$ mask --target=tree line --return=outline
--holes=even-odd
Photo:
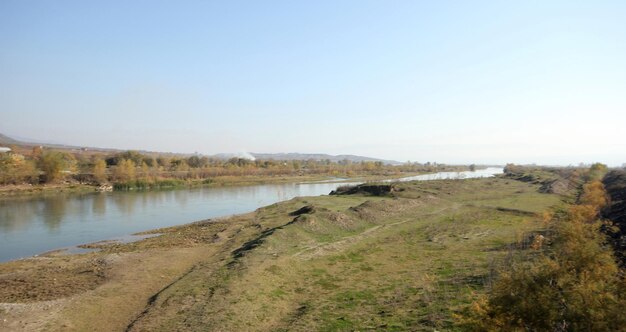
[[[161,183],[176,183],[194,181],[205,181],[218,177],[312,175],[353,176],[365,174],[382,175],[400,174],[406,172],[421,172],[450,170],[454,167],[433,163],[422,164],[414,163],[392,166],[379,161],[352,162],[348,160],[333,162],[329,160],[254,160],[239,158],[221,159],[198,155],[186,156],[159,154],[147,154],[134,151],[127,151],[107,154],[97,153],[71,152],[35,147],[31,151],[20,153],[0,153],[0,185],[55,183],[71,181],[88,184],[127,184],[145,186]]]

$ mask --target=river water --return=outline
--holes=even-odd
[[[52,250],[109,239],[123,238],[133,233],[158,228],[178,225],[205,219],[249,212],[266,205],[300,196],[313,196],[324,195],[346,183],[320,183],[311,183],[271,184],[239,187],[215,187],[154,191],[138,191],[78,194],[62,194],[34,197],[6,198],[0,200],[0,262],[26,257]],[[441,172],[400,179],[400,181],[446,179],[459,179],[492,176],[503,172],[501,168],[489,168],[472,172]]]

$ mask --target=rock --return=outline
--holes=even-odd
[[[101,192],[109,192],[113,191],[113,186],[108,184],[103,184],[97,187],[96,186],[96,191]]]

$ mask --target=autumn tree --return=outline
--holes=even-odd
[[[619,276],[619,270],[611,251],[603,246],[604,238],[598,229],[599,223],[587,223],[573,215],[569,215],[554,224],[556,236],[552,239],[553,243],[550,252],[528,260],[522,259],[516,262],[510,262],[501,268],[488,296],[479,298],[470,308],[461,322],[468,330],[481,331],[609,331],[620,330],[626,323],[622,310],[626,304],[623,280]]]
[[[145,179],[148,179],[150,176],[150,168],[146,162],[142,162],[140,166],[141,170],[141,177]]]
[[[600,231],[601,223],[598,219],[600,209],[606,204],[606,194],[599,180],[584,185],[579,200],[579,204],[553,214],[550,223],[550,247],[538,255],[519,253],[518,260],[509,261],[498,269],[498,275],[488,295],[476,300],[461,319],[461,325],[471,331],[612,331],[621,330],[626,323],[626,318],[623,314],[623,309],[626,305],[626,285],[620,276],[620,272],[611,249],[605,246],[606,238]]]
[[[99,183],[103,183],[107,181],[106,168],[106,163],[103,159],[99,159],[94,163],[93,170],[93,175],[95,180]]]
[[[521,167],[511,163],[505,165],[504,170],[503,170],[505,174],[511,174],[520,173],[521,171]]]
[[[156,158],[157,165],[164,168],[165,169],[169,169],[171,162],[170,158],[164,157],[165,156],[160,156]]]
[[[36,183],[38,180],[38,172],[32,160],[28,160],[23,155],[12,153],[0,153],[0,184],[9,184],[32,183]]]
[[[207,165],[208,163],[208,158],[204,157],[200,157],[195,155],[190,157],[187,160],[187,164],[192,168],[199,168]]]
[[[152,159],[152,158],[144,155],[136,151],[127,151],[121,152],[107,158],[106,161],[107,165],[112,166],[118,165],[123,160],[129,160],[133,161],[136,165],[140,165],[144,161],[148,159]]]
[[[126,159],[121,159],[115,167],[113,173],[114,178],[118,181],[124,182],[134,180],[136,175],[136,169],[135,171],[136,166],[133,160]]]
[[[587,176],[588,181],[600,180],[607,174],[608,170],[608,169],[607,165],[600,163],[595,163],[593,164],[592,164],[588,171]]]
[[[583,193],[580,195],[579,202],[580,205],[589,205],[593,207],[596,211],[599,211],[607,205],[608,199],[603,183],[598,180],[595,180],[583,185]]]
[[[39,159],[39,167],[44,175],[44,182],[49,183],[54,182],[63,178],[63,172],[69,168],[70,164],[70,157],[66,154],[61,152],[55,151],[44,151],[41,155]]]

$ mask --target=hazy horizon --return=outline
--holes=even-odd
[[[0,2],[0,134],[58,143],[106,148],[209,154],[246,152],[351,154],[391,160],[464,164],[532,163],[558,165],[603,162],[616,167],[626,163],[626,145],[623,134],[626,118],[626,33],[626,3],[618,1],[571,2],[565,1],[512,3],[400,2],[356,1],[300,3],[287,2],[245,3],[190,1],[179,3],[148,1],[87,3],[78,1],[35,2],[7,1]]]

